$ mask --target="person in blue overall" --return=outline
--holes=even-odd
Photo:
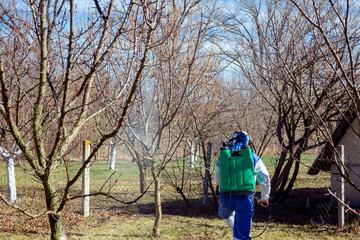
[[[226,223],[233,231],[233,240],[242,239],[250,239],[250,231],[254,209],[253,194],[239,196],[223,195],[219,194],[219,202],[218,215],[224,219]],[[255,182],[257,181],[261,187],[261,198],[256,202],[264,207],[268,207],[268,202],[270,191],[270,178],[266,167],[260,157],[253,153],[252,154],[254,165],[254,170]],[[243,147],[248,146],[249,138],[246,132],[235,132],[233,138],[233,145],[231,150],[239,150]],[[220,185],[219,161],[215,167],[214,180],[219,187]]]

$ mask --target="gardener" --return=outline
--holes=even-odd
[[[218,215],[224,219],[227,224],[233,231],[233,235],[234,239],[250,239],[250,231],[253,213],[254,212],[253,193],[255,191],[247,192],[246,190],[244,194],[238,194],[230,190],[226,195],[222,188],[223,186],[220,182],[221,177],[220,170],[221,165],[218,160],[215,169],[214,179],[216,184],[220,186],[219,202]],[[268,206],[268,202],[270,191],[270,182],[268,173],[266,167],[261,159],[254,153],[249,150],[249,159],[251,159],[250,154],[251,153],[253,162],[250,162],[251,170],[253,176],[250,182],[253,182],[253,190],[254,190],[256,180],[261,185],[261,198],[257,201],[261,206],[266,207]],[[232,140],[232,145],[229,152],[233,153],[239,150],[248,148],[249,136],[244,132],[235,132]],[[229,171],[235,171],[234,167]],[[252,163],[254,167],[252,169]]]

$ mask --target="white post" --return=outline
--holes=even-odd
[[[196,147],[194,144],[194,142],[189,140],[188,138],[187,140],[187,145],[189,146],[190,150],[190,155],[189,160],[190,164],[190,168],[194,168],[195,156],[196,153],[195,152],[197,148]]]
[[[17,193],[15,175],[15,171],[14,158],[10,153],[8,157],[4,157],[6,158],[7,174],[8,194],[8,201],[12,204],[14,204],[17,199]]]
[[[345,209],[344,205],[339,202],[338,203],[338,225],[339,227],[343,227],[345,224]],[[339,173],[339,184],[338,195],[339,199],[343,202],[345,202],[345,187],[344,178]],[[339,145],[337,148],[338,153],[340,157],[339,162],[340,168],[338,169],[342,172],[340,173],[344,173],[344,167],[343,169],[344,159],[344,147],[343,145]]]
[[[83,195],[87,195],[90,194],[90,165],[88,164],[84,170],[82,174],[82,193]],[[88,196],[82,198],[82,210],[81,212],[84,217],[88,217],[89,215],[90,197]],[[90,142],[88,141],[84,141],[83,144],[83,163],[86,161],[90,154]]]
[[[191,142],[190,157],[190,167],[193,168],[194,168],[195,156],[196,144],[193,142]]]
[[[7,192],[8,196],[7,201],[8,199],[9,203],[13,204],[16,202],[17,198],[17,192],[15,174],[15,170],[14,159],[22,152],[20,151],[15,152],[15,149],[16,145],[14,145],[10,154],[4,147],[0,147],[0,155],[4,158],[6,162],[7,176]]]
[[[110,165],[109,170],[111,171],[115,171],[116,154],[117,150],[116,149],[116,142],[115,140],[110,142],[111,146],[110,159]]]

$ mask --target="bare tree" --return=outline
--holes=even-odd
[[[175,150],[183,135],[181,131],[177,136],[170,134],[171,124],[184,103],[185,97],[189,92],[189,87],[192,83],[194,64],[197,60],[198,50],[205,31],[201,21],[199,22],[193,14],[199,1],[187,1],[182,4],[178,2],[165,6],[163,15],[165,16],[159,24],[159,35],[152,36],[159,44],[150,50],[146,65],[150,66],[141,74],[142,81],[137,90],[133,108],[125,122],[124,131],[118,135],[129,151],[140,170],[140,191],[143,195],[151,186],[146,182],[147,173],[150,169],[155,189],[155,209],[156,213],[153,234],[156,238],[160,236],[160,224],[162,216],[161,203],[161,188],[159,177],[166,165],[171,159],[168,153],[158,154],[160,148],[170,152]],[[118,106],[112,106],[113,119],[118,118]],[[116,123],[110,118],[103,123],[112,125]],[[171,32],[168,38],[162,38],[162,32]]]
[[[222,19],[222,24],[230,34],[228,40],[232,47],[226,49],[220,46],[228,59],[240,69],[243,77],[252,83],[252,84],[271,107],[271,112],[276,114],[277,121],[275,130],[281,152],[274,174],[271,181],[272,189],[271,194],[275,200],[285,201],[296,180],[301,162],[301,156],[305,151],[315,148],[324,144],[324,138],[319,135],[319,130],[314,117],[308,110],[308,102],[327,122],[339,118],[339,114],[335,106],[325,100],[329,96],[343,106],[347,106],[347,100],[343,98],[343,92],[326,90],[333,87],[337,88],[336,71],[326,66],[328,51],[323,55],[323,42],[316,41],[317,35],[306,21],[302,18],[300,13],[287,1],[237,1],[239,9],[248,18],[241,18],[233,11],[228,11]]]
[[[322,47],[319,55],[325,59],[325,66],[333,71],[333,76],[324,80],[324,84],[317,86],[325,92],[341,92],[346,104],[329,94],[326,95],[327,102],[339,111],[342,121],[348,122],[355,118],[359,119],[360,109],[359,74],[358,75],[360,52],[360,37],[359,33],[360,11],[357,1],[335,1],[331,0],[323,1],[301,1],[289,0],[299,12],[302,17],[309,25],[314,34],[314,41],[318,42]],[[309,112],[316,121],[316,123],[329,147],[336,153],[335,159],[339,159],[340,157],[336,150],[337,139],[332,139],[333,130],[330,123],[305,97],[301,95],[307,105]],[[354,167],[339,161],[333,161],[337,166],[340,176],[357,191],[360,191],[360,187],[357,181],[359,175]],[[360,133],[356,128],[350,127],[350,131],[352,132],[354,137],[353,141],[359,141]],[[301,87],[294,83],[297,88]],[[344,171],[339,170],[344,168]]]
[[[197,1],[182,5],[173,5],[172,11],[175,13],[180,13],[181,22],[175,25],[171,38],[167,39],[161,47],[153,49],[149,62],[154,68],[150,70],[144,76],[145,80],[143,85],[140,90],[141,96],[149,96],[139,100],[140,107],[138,112],[131,121],[127,125],[129,135],[127,137],[133,138],[136,142],[126,141],[127,144],[133,143],[129,147],[136,158],[135,160],[142,169],[149,167],[154,181],[155,193],[155,200],[154,198],[156,216],[153,230],[153,234],[156,238],[160,236],[160,225],[162,216],[160,179],[158,177],[162,172],[172,156],[171,152],[175,151],[184,136],[185,129],[183,129],[176,135],[172,133],[173,123],[174,120],[183,106],[186,96],[191,93],[191,87],[194,81],[194,69],[198,60],[198,50],[201,45],[201,39],[204,37],[205,27],[202,22],[190,21],[196,17],[193,13]],[[190,20],[187,22],[183,22],[184,14],[187,14]],[[160,27],[165,29],[171,27],[167,24]],[[176,19],[170,19],[170,24]],[[140,174],[145,174],[145,171],[141,171]],[[145,179],[144,175],[139,178]]]
[[[250,142],[252,149],[257,155],[261,156],[266,152],[272,152],[277,151],[274,148],[274,139],[275,134],[276,118],[271,108],[266,101],[252,84],[252,83],[241,78],[234,76],[232,82],[232,90],[231,103],[231,113],[227,117],[227,121],[232,122],[232,127],[231,131],[228,131],[228,134],[233,134],[233,132],[241,130],[247,132],[250,137]],[[234,69],[233,75],[242,75],[241,71]],[[232,135],[227,135],[228,140]]]
[[[81,10],[76,11],[74,0],[66,1],[59,0],[53,1],[42,0],[28,2],[12,1],[0,3],[2,25],[0,35],[0,68],[1,100],[0,110],[11,136],[19,147],[29,165],[43,185],[46,206],[43,214],[33,214],[9,202],[0,194],[1,200],[24,213],[34,217],[44,214],[48,215],[52,239],[67,239],[61,216],[61,212],[69,201],[82,196],[73,194],[71,188],[77,181],[85,168],[93,159],[96,153],[105,141],[115,136],[121,128],[132,102],[144,68],[149,49],[160,42],[155,42],[152,38],[163,16],[164,1],[125,1],[117,3],[113,0],[102,6],[95,0],[96,12],[90,14]],[[73,175],[68,173],[66,183],[61,186],[55,185],[55,170],[63,161],[75,138],[86,125],[114,104],[120,105],[121,109],[115,127],[105,132],[94,132],[98,139],[89,156]],[[104,89],[108,82],[99,76],[109,71],[111,76],[119,76],[115,79],[113,95],[98,89]],[[110,68],[112,57],[127,64],[122,66],[125,74],[120,77],[116,68]],[[26,110],[30,121],[17,121],[17,113],[21,108]],[[75,24],[84,20],[82,25]],[[32,142],[27,145],[29,138]],[[166,30],[161,33],[167,35]],[[108,195],[100,192],[98,194]]]

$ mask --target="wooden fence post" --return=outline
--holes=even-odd
[[[82,193],[83,195],[87,195],[90,194],[90,165],[88,164],[84,170],[82,174]],[[82,198],[82,210],[81,212],[84,217],[89,217],[90,197],[88,196]],[[90,142],[88,141],[84,141],[83,144],[83,163],[86,161],[90,154]]]
[[[338,203],[338,225],[339,227],[343,227],[345,224],[345,209],[344,205],[339,202]],[[338,195],[339,199],[343,202],[345,202],[345,186],[344,179],[339,173],[339,184]],[[343,175],[344,171],[344,167],[343,169],[344,159],[344,147],[343,145],[339,145],[337,148],[337,151],[340,157],[339,161],[340,163],[340,167],[339,169]]]

